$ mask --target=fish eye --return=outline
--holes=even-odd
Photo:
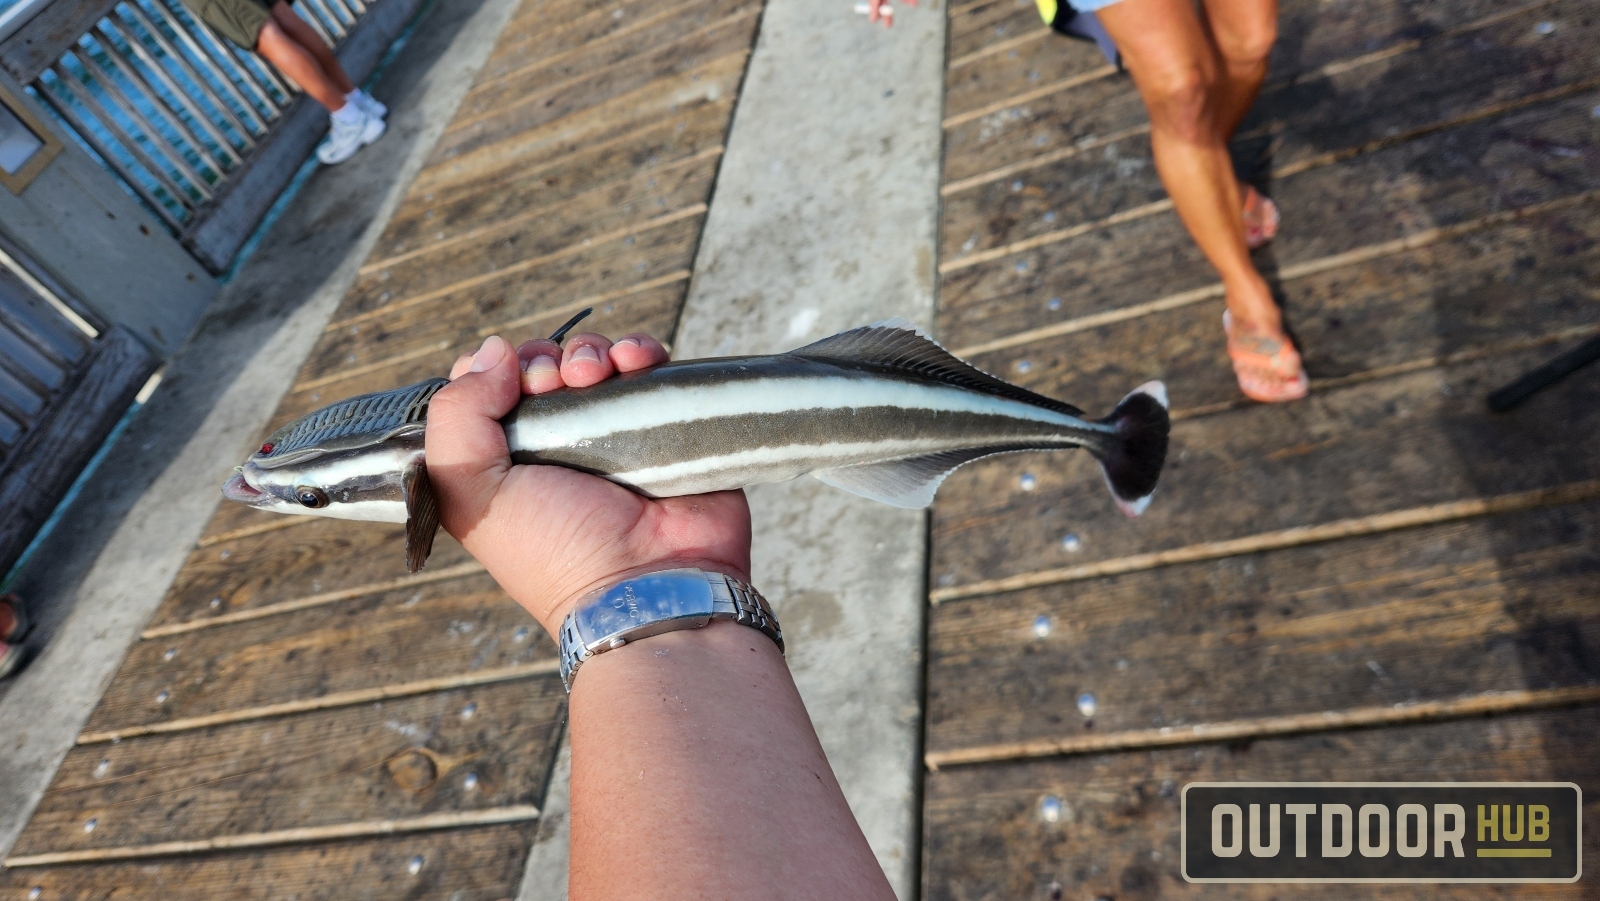
[[[327,495],[319,488],[302,486],[296,489],[296,496],[300,503],[306,507],[315,509],[326,506],[329,502]]]

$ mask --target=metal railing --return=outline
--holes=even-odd
[[[175,0],[124,0],[115,4],[28,85],[29,92],[43,101],[86,146],[179,237],[192,227],[285,111],[300,89],[259,56],[228,43]],[[364,0],[300,0],[294,9],[330,44],[337,45],[367,10]]]

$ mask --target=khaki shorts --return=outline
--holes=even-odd
[[[215,31],[228,40],[248,50],[254,50],[263,27],[271,18],[270,8],[271,0],[183,0],[184,4],[197,16]]]

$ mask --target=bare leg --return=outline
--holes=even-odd
[[[1277,35],[1278,0],[1204,0],[1205,23],[1221,62],[1218,81],[1214,89],[1218,105],[1218,122],[1223,141],[1229,140],[1255,101],[1267,73],[1268,58]]]
[[[331,112],[344,107],[346,95],[355,89],[330,49],[312,29],[282,0],[272,7],[272,19],[264,25],[255,50],[273,63]]]
[[[1219,58],[1189,0],[1125,0],[1098,11],[1102,22],[1115,40],[1149,111],[1152,127],[1152,144],[1157,169],[1180,218],[1224,283],[1229,308],[1236,321],[1275,331],[1280,327],[1280,314],[1267,286],[1249,258],[1242,215],[1242,197],[1222,133],[1223,101],[1215,89],[1221,79]]]

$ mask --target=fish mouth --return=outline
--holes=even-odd
[[[225,497],[230,500],[256,506],[264,496],[264,492],[258,490],[249,483],[242,472],[236,472],[223,486],[222,491]]]

